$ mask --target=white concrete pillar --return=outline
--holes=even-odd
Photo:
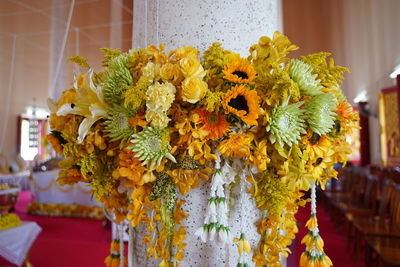
[[[203,52],[213,42],[221,42],[226,49],[235,51],[242,54],[243,56],[247,55],[249,46],[257,42],[259,37],[263,35],[271,36],[275,30],[282,30],[281,0],[178,0],[134,0],[133,44],[134,48],[142,48],[148,45],[162,43],[166,45],[166,49],[170,50],[182,46],[192,46]]]
[[[203,52],[214,42],[221,42],[224,48],[239,53],[244,57],[248,56],[248,50],[251,45],[257,43],[260,37],[266,35],[272,37],[274,30],[282,31],[281,0],[178,0],[134,0],[133,48],[144,48],[148,45],[157,45],[161,43],[166,44],[166,50],[172,50],[182,46],[192,46]],[[210,266],[235,266],[238,262],[237,244],[232,242],[222,246],[212,243],[202,243],[194,233],[203,223],[209,192],[209,183],[201,184],[198,189],[192,190],[185,196],[186,203],[183,208],[190,216],[183,222],[187,228],[185,257],[179,266],[197,266],[201,267]],[[255,224],[260,215],[260,211],[256,208],[253,200],[248,200],[248,195],[242,200],[245,207],[244,222],[246,234],[254,250],[259,239]],[[239,237],[240,233],[239,195],[239,188],[232,193],[235,200],[229,222],[233,237]],[[153,261],[145,261],[146,247],[140,243],[146,229],[137,228],[136,256],[138,255],[135,266],[157,266]],[[250,266],[254,266],[250,259]]]

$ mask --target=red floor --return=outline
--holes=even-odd
[[[97,267],[104,266],[103,262],[109,251],[110,231],[103,228],[101,221],[85,219],[67,218],[43,216],[31,216],[24,213],[27,204],[30,198],[29,192],[22,192],[16,208],[18,213],[23,220],[28,220],[37,222],[43,229],[32,249],[30,258],[32,263],[35,267]],[[336,232],[334,227],[325,211],[322,207],[318,207],[318,218],[321,234],[325,242],[325,250],[331,259],[335,266],[345,267],[350,266],[355,267],[364,265],[360,263],[357,264],[352,261],[351,256],[346,249],[346,241],[344,236]],[[309,216],[309,207],[300,210],[297,216],[300,230],[298,235],[291,248],[293,253],[288,260],[288,267],[293,267],[298,266],[298,260],[305,247],[299,242],[308,231],[303,227]],[[0,267],[7,266],[13,266],[0,257]]]

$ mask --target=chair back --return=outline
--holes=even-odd
[[[384,179],[382,185],[382,189],[380,193],[379,202],[378,215],[383,218],[384,217],[388,214],[390,203],[392,202],[394,195],[395,183],[390,179]]]
[[[393,200],[393,205],[391,206],[390,213],[391,225],[400,230],[400,185],[398,184],[396,185],[395,186]]]
[[[365,207],[372,208],[372,210],[376,211],[377,209],[377,202],[379,194],[379,178],[376,176],[372,174],[367,174],[366,177],[366,181],[365,190],[363,196],[363,206]]]

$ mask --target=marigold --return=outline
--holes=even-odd
[[[249,125],[257,125],[257,119],[260,113],[259,106],[259,98],[256,90],[251,90],[247,87],[243,85],[239,85],[232,88],[226,94],[224,99],[222,103],[226,113],[231,113],[239,117],[244,122]]]
[[[216,112],[210,112],[204,109],[199,109],[194,112],[198,116],[198,120],[196,116],[196,120],[198,124],[203,124],[202,129],[203,129],[209,132],[208,136],[212,139],[218,139],[224,136],[229,130],[230,129],[230,125],[223,114]]]

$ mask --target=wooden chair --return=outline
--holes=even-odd
[[[361,216],[347,216],[347,219],[351,222],[352,228],[349,239],[353,245],[352,247],[355,257],[357,257],[358,253],[367,237],[371,236],[375,236],[400,238],[400,185],[395,185],[392,180],[385,181],[381,196],[378,216],[369,216],[365,217]]]
[[[364,190],[363,185],[364,174],[367,170],[355,166],[352,167],[343,169],[343,190],[335,192],[328,192],[324,193],[325,197],[329,200],[325,201],[328,203],[328,212],[330,213],[332,221],[337,225],[342,225],[343,221],[343,214],[341,211],[341,206],[359,202],[360,198],[356,196],[361,196]]]

